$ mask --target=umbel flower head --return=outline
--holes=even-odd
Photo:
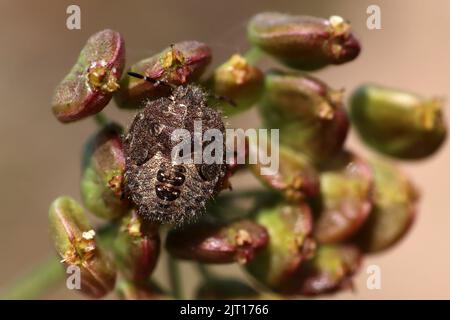
[[[184,277],[177,272],[177,259],[197,264],[202,277],[195,296],[202,299],[275,298],[320,295],[350,288],[364,255],[389,249],[407,233],[417,212],[418,192],[408,177],[387,159],[367,159],[349,149],[345,144],[349,126],[354,126],[364,142],[380,153],[399,159],[424,159],[437,151],[445,140],[447,129],[439,102],[401,91],[372,85],[362,86],[352,94],[348,118],[343,89],[332,89],[323,81],[304,72],[353,61],[360,54],[360,45],[348,22],[336,15],[327,19],[276,13],[259,13],[248,21],[248,38],[253,47],[248,54],[236,52],[206,75],[206,68],[212,60],[212,51],[207,44],[196,41],[182,41],[169,46],[158,53],[129,66],[125,75],[125,46],[123,37],[117,31],[103,30],[89,38],[74,67],[57,87],[52,102],[53,113],[61,123],[73,122],[96,114],[100,128],[86,143],[82,159],[81,196],[83,206],[104,222],[97,227],[91,226],[82,206],[70,197],[59,197],[51,204],[49,215],[51,235],[57,252],[65,265],[79,267],[81,272],[81,292],[98,299],[115,290],[121,299],[149,299],[180,298],[180,282]],[[268,154],[278,150],[279,170],[270,175],[261,175],[262,161],[243,165],[234,160],[230,163],[174,163],[171,158],[174,145],[170,135],[178,128],[193,132],[195,120],[203,120],[203,132],[210,128],[225,133],[224,115],[233,116],[257,106],[265,129],[279,129],[280,145],[268,145]],[[121,125],[108,120],[98,113],[114,98],[119,108],[137,110],[132,123]],[[206,266],[211,264],[239,264],[252,282],[210,273]],[[171,291],[159,285],[154,272],[162,255],[169,258]],[[261,182],[256,190],[239,190],[239,180],[233,176],[247,170]],[[258,65],[257,58],[265,53],[281,64],[270,71]],[[246,140],[245,157],[248,162],[257,142],[250,137]],[[208,149],[210,143],[203,143],[190,156]],[[197,143],[195,135],[188,145]]]

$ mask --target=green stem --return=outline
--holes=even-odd
[[[214,278],[214,277],[205,265],[199,263],[197,266],[199,273],[206,281],[208,281]]]
[[[64,270],[58,258],[53,256],[44,262],[38,267],[34,267],[32,272],[27,275],[11,286],[5,293],[0,296],[0,300],[8,299],[12,300],[21,299],[35,299],[39,297],[49,289],[52,288],[61,283],[65,276]]]
[[[183,299],[183,295],[180,276],[179,265],[177,261],[172,257],[168,255],[169,280],[172,291],[172,293],[175,299]]]
[[[258,47],[254,46],[252,46],[244,55],[244,57],[248,63],[252,65],[256,65],[263,55],[263,53]]]
[[[110,120],[105,115],[101,113],[98,113],[94,115],[94,119],[97,124],[99,127],[103,127],[109,123],[110,123]]]

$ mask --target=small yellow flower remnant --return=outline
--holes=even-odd
[[[230,59],[228,69],[233,76],[236,84],[242,84],[250,73],[249,66],[245,58],[238,54],[234,54]]]
[[[111,72],[108,70],[107,65],[105,61],[102,61],[98,63],[96,62],[92,63],[88,70],[87,77],[87,81],[90,87],[94,90],[100,90],[105,93],[112,93],[118,90],[120,86],[119,86],[117,78],[115,75],[116,73],[116,68],[112,68]]]
[[[141,230],[141,224],[138,218],[133,216],[127,226],[127,230],[129,235],[133,237],[139,237],[142,235]]]
[[[170,50],[163,54],[160,61],[163,68],[167,70],[168,69],[173,67],[176,68],[183,65],[185,61],[185,58],[181,52],[181,51],[177,50],[172,44]]]
[[[302,248],[302,257],[303,255],[304,259],[309,260],[314,257],[316,251],[317,245],[315,240],[311,238],[306,238],[304,241]]]
[[[235,238],[236,245],[240,247],[244,247],[252,244],[252,241],[250,233],[246,230],[242,229],[238,229]],[[240,264],[245,264],[247,263],[249,258],[248,254],[245,249],[241,251],[238,251],[237,262]]]
[[[304,245],[305,246],[307,239],[303,233],[295,233],[289,242],[289,243],[288,247],[290,252],[295,255],[297,255],[299,253],[303,253],[303,252],[305,249]]]
[[[296,201],[301,199],[302,198],[302,194],[301,190],[303,186],[303,179],[300,175],[296,175],[288,185],[287,185],[285,193],[287,198],[292,201]]]
[[[114,175],[108,182],[108,186],[111,190],[116,196],[120,196],[121,195],[122,185],[123,180],[122,175]]]
[[[332,120],[334,117],[334,112],[333,110],[327,102],[322,102],[318,107],[318,109],[317,114],[320,119],[328,120]]]
[[[91,230],[82,233],[81,238],[77,238],[73,239],[71,247],[65,252],[64,257],[61,261],[63,263],[79,265],[84,261],[93,255],[96,248],[95,239],[95,231],[91,229]]]
[[[331,33],[335,36],[343,35],[349,32],[350,26],[342,17],[335,15],[331,16],[330,15],[329,21],[331,29]]]
[[[443,99],[436,97],[426,102],[421,106],[416,109],[417,115],[418,120],[421,127],[426,130],[429,131],[433,130],[437,125],[440,125],[439,122],[442,122],[442,111]]]
[[[323,102],[318,105],[317,115],[322,119],[328,120],[332,120],[333,119],[335,114],[334,110],[331,105],[341,105],[343,97],[344,91],[343,89],[339,90],[336,90],[330,89],[328,95],[328,100]]]
[[[93,240],[95,236],[96,233],[95,232],[92,228],[91,230],[82,233],[82,238],[86,240]]]
[[[332,36],[333,37],[329,40],[332,40],[336,38],[347,37],[350,31],[350,26],[342,17],[338,16],[331,16],[329,19],[330,29],[329,31]],[[331,48],[331,52],[336,56],[340,56],[341,53],[343,49],[343,44],[339,42],[336,42],[332,41]]]
[[[293,180],[291,185],[292,187],[293,188],[298,190],[302,187],[303,183],[303,180],[301,176],[297,175],[298,176],[295,176]]]
[[[237,232],[235,240],[236,240],[236,244],[239,246],[243,246],[246,245],[251,244],[251,237],[248,231],[247,231],[243,229],[239,229]]]

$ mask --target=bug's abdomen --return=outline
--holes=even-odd
[[[181,192],[180,188],[184,183],[186,179],[185,175],[186,171],[182,165],[178,165],[172,167],[168,170],[164,168],[159,169],[156,176],[157,182],[155,185],[155,192],[159,199],[166,201],[173,201],[179,198]]]
[[[159,199],[166,201],[173,201],[179,198],[181,192],[179,189],[172,186],[168,184],[158,184],[156,185],[155,186],[155,192]]]

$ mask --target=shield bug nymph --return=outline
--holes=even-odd
[[[179,143],[171,139],[174,129],[185,129],[193,134],[195,122],[201,121],[203,134],[207,129],[216,129],[224,134],[225,128],[220,112],[208,106],[207,101],[208,94],[201,87],[191,84],[180,86],[176,86],[135,73],[129,75],[154,83],[170,87],[172,95],[154,100],[145,101],[145,107],[137,113],[124,140],[124,149],[126,158],[125,181],[125,192],[136,207],[139,215],[144,218],[162,223],[179,224],[193,219],[204,211],[206,202],[218,192],[222,184],[227,168],[225,157],[222,163],[212,163],[214,164],[178,162],[172,159],[172,150]],[[208,143],[203,142],[201,149],[205,148]],[[192,139],[191,144],[197,143]],[[187,159],[185,154],[182,159]]]

